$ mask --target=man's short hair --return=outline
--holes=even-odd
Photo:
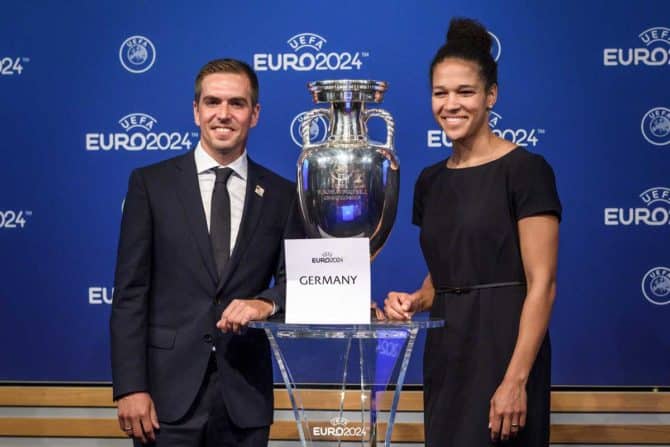
[[[246,62],[234,59],[226,58],[224,59],[217,59],[210,61],[203,66],[198,73],[195,80],[195,102],[198,104],[202,90],[202,80],[208,75],[218,73],[232,73],[245,75],[249,80],[251,88],[251,95],[252,107],[258,103],[259,93],[259,86],[258,79],[254,71]]]

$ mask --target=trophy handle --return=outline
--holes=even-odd
[[[395,123],[393,118],[390,113],[382,109],[369,109],[363,112],[363,119],[367,126],[367,122],[370,118],[375,117],[381,118],[385,121],[387,129],[387,138],[385,144],[380,147],[394,152],[394,143]]]
[[[300,133],[302,137],[303,143],[303,149],[307,149],[320,145],[311,143],[310,138],[310,127],[313,120],[319,117],[323,117],[330,123],[330,111],[327,109],[321,108],[323,109],[314,109],[305,113],[302,121],[300,125]]]

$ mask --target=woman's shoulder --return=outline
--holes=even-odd
[[[443,159],[431,165],[424,167],[419,175],[419,179],[426,177],[432,177],[443,171],[446,165],[447,159]]]
[[[442,172],[443,172],[446,165],[446,159],[444,159],[431,165],[424,167],[420,173],[418,177],[416,182],[416,186],[419,187],[429,184]]]
[[[531,171],[539,170],[543,171],[548,170],[554,171],[542,155],[538,153],[532,152],[523,147],[519,146],[511,151],[505,159],[506,164],[511,171],[521,173]]]
[[[526,165],[529,164],[547,162],[542,155],[538,153],[529,151],[528,149],[522,146],[518,146],[510,152],[509,161],[514,164]]]

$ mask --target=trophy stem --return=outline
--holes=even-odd
[[[359,145],[364,145],[366,141],[366,134],[363,119],[363,113],[366,103],[358,102],[331,103],[331,113],[332,119],[330,120],[328,141],[346,144]]]

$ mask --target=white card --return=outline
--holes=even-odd
[[[369,242],[369,238],[324,238],[322,239],[293,239],[285,241],[285,259],[287,288],[286,293],[286,323],[293,324],[369,324],[371,320],[371,292]]]

